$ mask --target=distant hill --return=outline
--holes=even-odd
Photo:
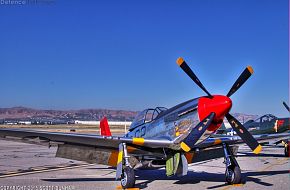
[[[254,115],[239,113],[233,113],[232,115],[236,118],[241,122],[242,122],[242,123],[247,121],[250,120],[254,120],[259,117],[258,115]]]
[[[111,121],[132,121],[137,113],[138,112],[132,111],[119,110],[97,109],[91,109],[69,110],[45,110],[35,109],[23,107],[13,107],[11,108],[0,108],[0,119],[27,120],[63,120],[67,121],[72,120],[100,120],[105,116]]]
[[[60,120],[64,121],[77,120],[99,120],[106,116],[109,121],[132,121],[138,112],[132,111],[120,110],[98,109],[91,109],[69,110],[47,110],[35,109],[23,107],[13,107],[11,108],[0,108],[0,119],[3,120],[3,119],[7,120],[11,119],[12,120]],[[242,122],[245,121],[245,122],[251,119],[255,119],[259,116],[239,113],[234,113],[233,115]]]

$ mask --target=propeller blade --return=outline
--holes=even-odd
[[[250,66],[248,66],[242,73],[239,77],[235,82],[231,88],[227,95],[229,97],[237,91],[247,80],[253,73],[253,68]]]
[[[212,97],[212,96],[206,89],[195,74],[194,73],[183,59],[184,58],[179,57],[176,62],[187,75],[202,89],[208,96]]]
[[[256,154],[260,153],[260,152],[262,149],[262,147],[257,141],[249,132],[238,120],[228,113],[227,115],[226,113],[226,117],[233,129],[242,139],[253,151]]]
[[[206,130],[210,125],[216,113],[212,112],[195,127],[192,130],[188,135],[183,141],[181,144],[181,148],[185,151],[187,152],[191,150],[191,149],[198,141],[202,141],[204,139],[200,139],[203,134],[204,134]]]
[[[283,104],[288,111],[289,113],[290,111],[288,105],[283,101]]]

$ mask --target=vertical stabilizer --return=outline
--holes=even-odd
[[[100,132],[102,136],[111,136],[111,133],[107,118],[105,116],[100,122],[100,130],[101,130]]]

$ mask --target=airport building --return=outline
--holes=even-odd
[[[130,126],[132,122],[126,121],[108,121],[108,124],[111,126]],[[100,121],[89,121],[75,120],[75,124],[91,125],[99,125],[100,123]]]

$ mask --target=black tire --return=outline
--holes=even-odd
[[[237,184],[241,183],[241,172],[240,168],[236,166],[236,167],[233,168],[235,169],[229,168],[227,169],[225,173],[226,177],[226,182],[229,184]]]
[[[135,186],[135,174],[133,169],[129,167],[125,167],[123,171],[123,173],[121,177],[121,184],[122,188],[126,189],[127,188],[131,188]]]

